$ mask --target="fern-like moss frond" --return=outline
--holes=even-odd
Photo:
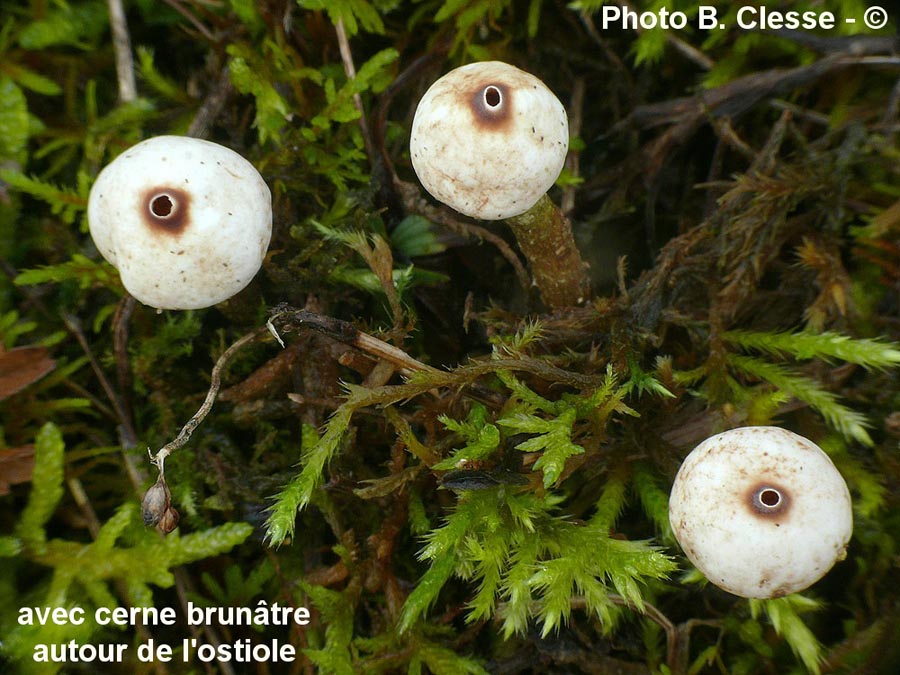
[[[761,613],[766,613],[776,633],[784,638],[794,653],[806,667],[809,672],[817,675],[821,672],[820,665],[822,654],[821,645],[799,614],[819,610],[822,604],[810,598],[797,594],[793,594],[781,598],[760,600],[750,600],[751,615],[755,618]]]
[[[430,533],[420,557],[431,562],[431,566],[404,604],[400,624],[401,632],[410,629],[434,601],[443,586],[454,574],[460,578],[478,580],[479,586],[469,606],[468,620],[486,619],[495,614],[503,619],[503,630],[506,635],[523,631],[531,618],[539,620],[544,635],[556,630],[567,620],[575,598],[609,627],[614,622],[622,603],[610,599],[611,592],[618,593],[627,605],[639,608],[644,604],[639,585],[645,580],[663,578],[674,570],[674,562],[648,543],[613,539],[604,523],[577,524],[554,513],[558,500],[550,496],[540,498],[530,493],[513,493],[504,487],[463,492],[456,509],[441,528]]]
[[[837,396],[821,387],[816,381],[793,372],[783,366],[752,357],[731,354],[727,357],[728,365],[742,373],[766,381],[797,399],[806,403],[822,415],[828,424],[848,439],[853,439],[867,446],[872,446],[872,440],[865,428],[870,425],[864,415],[849,408],[840,402]]]
[[[871,369],[882,369],[900,365],[900,346],[886,340],[853,338],[849,336],[833,332],[815,333],[808,332],[778,333],[743,331],[726,331],[721,336],[726,342],[744,349],[758,351],[778,356],[788,355],[797,359],[805,360],[809,359],[838,360],[856,364]]]

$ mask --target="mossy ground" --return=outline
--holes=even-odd
[[[144,643],[271,641],[294,645],[300,657],[284,667],[125,662],[107,672],[570,673],[894,673],[897,667],[899,505],[900,211],[896,26],[860,34],[863,4],[849,0],[785,4],[859,19],[834,31],[769,34],[738,30],[732,3],[715,3],[728,30],[636,31],[601,25],[601,2],[334,0],[124,3],[134,65],[114,50],[106,1],[6,2],[0,20],[0,407],[0,669],[55,672],[34,664],[34,645],[54,643]],[[505,226],[469,221],[431,202],[417,185],[405,148],[415,103],[431,81],[454,66],[483,58],[505,60],[540,76],[568,107],[573,137],[569,164],[550,195],[567,213],[590,272],[593,296],[580,306],[547,311]],[[131,301],[89,240],[84,213],[90,185],[102,165],[139,139],[165,133],[197,135],[230,146],[256,164],[273,191],[275,230],[263,270],[242,294],[209,310],[158,313]],[[749,603],[704,584],[677,547],[667,521],[667,493],[682,457],[705,436],[743,424],[780,424],[819,442],[843,473],[854,497],[855,533],[846,560],[805,594]],[[140,499],[157,477],[146,456],[172,440],[205,399],[214,365],[232,343],[255,331],[258,335],[223,365],[219,399],[188,442],[166,461],[166,476],[181,526],[166,538],[141,523]],[[175,607],[182,619],[172,627],[22,626],[20,607]],[[205,626],[195,634],[183,620],[186,603],[255,607],[261,601],[311,608],[311,624],[294,628]],[[270,318],[283,347],[263,328]],[[675,3],[692,18],[698,7]]]

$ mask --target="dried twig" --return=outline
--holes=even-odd
[[[578,77],[574,80],[569,109],[569,128],[571,137],[578,137],[581,133],[585,92],[585,78]],[[575,185],[568,185],[563,192],[560,209],[565,216],[569,217],[575,206],[575,195],[576,189]],[[580,151],[569,149],[565,165],[572,177],[578,177],[580,172]]]
[[[115,357],[117,381],[119,389],[122,416],[120,421],[122,426],[123,446],[130,448],[137,447],[137,436],[133,421],[133,409],[131,397],[133,381],[131,367],[127,351],[130,319],[136,306],[136,300],[130,294],[126,294],[118,304],[113,319],[113,349]]]
[[[193,137],[202,139],[206,137],[209,128],[219,115],[234,89],[230,76],[229,69],[226,65],[221,71],[218,78],[212,87],[203,103],[197,111],[187,130],[187,135]]]
[[[62,318],[67,328],[76,339],[88,359],[89,363],[103,390],[114,409],[116,417],[123,428],[130,424],[129,418],[121,399],[110,383],[89,345],[78,318],[68,313],[63,313]]]
[[[298,310],[284,306],[276,307],[266,326],[280,342],[276,327],[276,321],[283,331],[294,326],[310,328],[344,343],[355,347],[379,359],[392,363],[400,374],[407,377],[413,373],[421,371],[438,373],[442,372],[415,359],[402,350],[359,330],[351,323],[306,310]]]
[[[346,76],[350,81],[356,77],[356,72],[343,20],[339,17],[335,27],[339,48]],[[360,94],[356,93],[352,96],[354,104],[360,114],[358,121],[366,150],[370,162],[374,167],[378,157],[367,122],[366,114]]]
[[[220,390],[222,372],[232,358],[243,346],[269,332],[284,346],[275,327],[276,321],[282,324],[282,330],[293,325],[311,328],[345,343],[356,347],[379,359],[392,363],[400,373],[408,376],[417,371],[442,372],[411,357],[402,350],[359,330],[348,322],[305,310],[297,310],[280,307],[274,312],[267,324],[239,338],[220,355],[211,372],[210,384],[206,397],[198,410],[187,422],[176,437],[151,456],[151,461],[159,470],[160,481],[165,482],[164,469],[165,458],[188,443],[193,433],[211,411]]]
[[[188,20],[203,36],[205,38],[211,42],[215,42],[216,41],[215,37],[209,29],[192,13],[184,7],[179,0],[165,0],[163,1]]]
[[[107,0],[108,10],[114,50],[119,92],[119,100],[123,103],[133,102],[137,97],[136,82],[134,70],[134,62],[131,47],[131,43],[125,15],[121,0]]]
[[[176,437],[150,456],[150,461],[158,468],[159,474],[157,482],[144,497],[144,518],[146,524],[157,524],[163,516],[170,511],[169,495],[164,472],[164,463],[168,456],[188,443],[193,433],[211,411],[220,390],[222,372],[235,354],[248,343],[268,333],[284,346],[278,330],[285,332],[300,327],[313,329],[345,344],[351,345],[388,364],[398,372],[407,377],[416,372],[426,372],[439,375],[446,374],[413,358],[400,349],[359,330],[351,323],[306,310],[297,310],[283,305],[276,308],[265,325],[239,338],[220,355],[211,372],[210,384],[206,397],[198,410],[187,422]],[[469,393],[479,400],[498,403],[495,393],[472,384]],[[177,512],[172,512],[176,521],[170,524],[173,530],[177,520]],[[172,531],[161,526],[164,532]]]
[[[175,439],[163,446],[155,455],[151,456],[151,462],[158,467],[160,480],[164,482],[164,461],[173,452],[181,448],[189,441],[192,434],[210,412],[220,389],[222,372],[232,358],[243,346],[268,332],[266,326],[255,330],[241,337],[223,352],[212,369],[210,386],[205,399],[198,411],[188,420]]]

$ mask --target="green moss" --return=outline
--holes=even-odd
[[[900,465],[897,461],[900,268],[895,76],[883,64],[892,27],[866,32],[859,0],[791,1],[783,8],[857,18],[834,31],[776,35],[735,29],[737,5],[714,2],[728,30],[700,31],[695,1],[667,3],[689,18],[685,30],[602,28],[603,2],[343,0],[336,2],[125,3],[139,96],[122,100],[105,1],[12,3],[0,26],[0,268],[0,659],[29,669],[36,644],[160,641],[180,645],[189,627],[25,626],[17,618],[19,607],[206,606],[256,606],[261,600],[312,609],[309,626],[207,627],[209,640],[292,643],[302,667],[323,672],[419,673],[554,672],[896,672],[896,542],[900,536]],[[161,314],[132,302],[89,238],[85,214],[90,186],[104,164],[143,137],[192,133],[231,146],[257,165],[272,190],[276,229],[263,269],[243,293],[214,309]],[[846,560],[804,595],[751,603],[717,591],[682,557],[668,522],[668,489],[682,458],[707,435],[742,424],[779,424],[809,436],[827,450],[851,488],[857,527]],[[416,101],[439,74],[473,59],[504,59],[539,75],[567,106],[576,140],[564,176],[539,205],[543,218],[569,222],[589,280],[523,217],[523,238],[438,207],[416,182],[405,145]],[[146,453],[171,441],[220,379],[219,398],[165,468],[180,526],[165,539],[140,523],[139,497],[157,479]],[[540,304],[527,271],[578,292]],[[172,662],[170,673],[193,672],[202,664]],[[635,10],[658,11],[665,3],[637,0]],[[234,356],[227,368],[211,369],[224,352]],[[281,345],[263,328],[270,316]]]

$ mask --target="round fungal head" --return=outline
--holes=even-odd
[[[161,136],[141,142],[121,154],[101,171],[91,190],[87,209],[90,232],[101,255],[119,270],[125,288],[140,302],[161,309],[193,309],[207,307],[229,298],[244,288],[260,269],[272,232],[271,192],[254,166],[236,152],[214,143],[189,137]]]
[[[568,147],[568,122],[565,109],[556,97],[539,79],[524,71],[502,62],[479,62],[460,67],[448,73],[434,83],[419,102],[412,125],[410,144],[411,160],[416,173],[426,190],[437,199],[465,215],[487,220],[503,219],[524,213],[553,185],[563,167]]]
[[[736,595],[751,598],[772,598],[803,590],[824,576],[837,561],[843,559],[852,533],[851,499],[845,482],[827,455],[814,442],[778,427],[746,427],[723,432],[704,441],[687,456],[677,473],[670,497],[669,515],[674,534],[688,558],[712,583]]]

